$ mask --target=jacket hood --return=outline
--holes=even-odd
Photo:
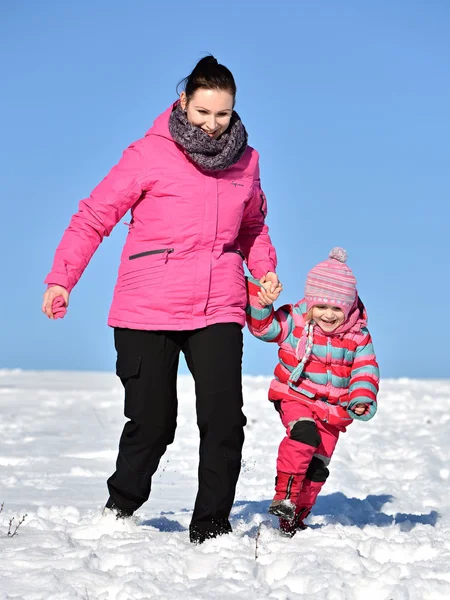
[[[330,337],[348,333],[356,333],[367,326],[368,319],[367,312],[363,303],[358,295],[354,304],[349,313],[349,315],[345,322],[332,332],[328,333],[319,328],[322,334]],[[304,298],[298,305],[304,317],[307,312],[307,303]]]
[[[174,141],[170,133],[169,128],[169,121],[170,115],[175,107],[179,101],[177,100],[172,104],[161,114],[156,118],[151,128],[146,132],[145,137],[152,135],[157,135],[164,138]]]

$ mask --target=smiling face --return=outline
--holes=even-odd
[[[188,99],[184,91],[180,96],[180,101],[181,107],[186,113],[187,118],[191,124],[200,128],[210,137],[217,140],[228,128],[233,111],[234,99],[233,95],[228,91],[224,90],[200,88]]]
[[[330,333],[337,329],[345,320],[345,314],[341,308],[329,305],[317,305],[312,308],[312,318],[317,325],[326,333]]]

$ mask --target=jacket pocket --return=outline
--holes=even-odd
[[[299,384],[297,384],[289,379],[288,382],[289,387],[294,390],[298,393],[303,395],[310,399],[315,399],[316,395],[316,394],[307,390],[302,387],[302,381],[301,379]]]
[[[161,249],[146,251],[132,255],[129,256],[129,260],[133,260],[147,256],[153,255],[156,254],[161,254],[165,253],[169,254],[174,252],[174,248],[167,248],[165,249]]]
[[[142,358],[138,356],[120,353],[117,358],[116,367],[116,373],[120,378],[125,390],[124,409],[124,413],[127,418],[132,419],[137,418],[141,410],[141,402],[142,394],[140,389],[142,384],[140,377],[141,362]]]
[[[311,399],[315,398],[316,394],[309,391],[301,387],[298,387],[297,390],[300,393],[306,396]]]
[[[169,256],[174,252],[174,248],[163,248],[165,249],[149,250],[128,256],[128,261],[122,264],[119,270],[118,287],[118,292],[126,292],[148,286],[155,286],[162,283],[167,271]]]

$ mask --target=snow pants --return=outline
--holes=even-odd
[[[200,436],[198,479],[198,491],[190,527],[191,541],[198,541],[231,531],[229,519],[241,466],[241,457],[246,419],[242,410],[242,355],[243,345],[242,328],[237,323],[222,323],[191,331],[149,331],[116,328],[114,332],[117,355],[117,373],[125,389],[125,415],[128,419],[121,435],[115,473],[108,480],[110,499],[118,508],[133,512],[149,498],[152,478],[167,447],[174,439],[177,417],[177,375],[180,351],[184,353],[186,361],[195,381],[197,423]]]
[[[305,510],[310,511],[329,474],[328,466],[333,453],[341,431],[345,431],[344,427],[339,427],[320,421],[310,407],[295,400],[284,400],[279,403],[277,410],[286,429],[286,434],[279,447],[277,462],[277,473],[275,489],[275,500],[289,499],[297,506],[296,513]]]

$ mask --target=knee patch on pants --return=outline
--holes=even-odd
[[[315,447],[319,447],[321,440],[320,435],[318,431],[314,421],[306,420],[296,421],[291,429],[290,434],[290,439]]]
[[[306,478],[314,482],[325,482],[329,475],[329,469],[325,465],[323,461],[316,457],[313,457],[309,466],[306,474]]]

